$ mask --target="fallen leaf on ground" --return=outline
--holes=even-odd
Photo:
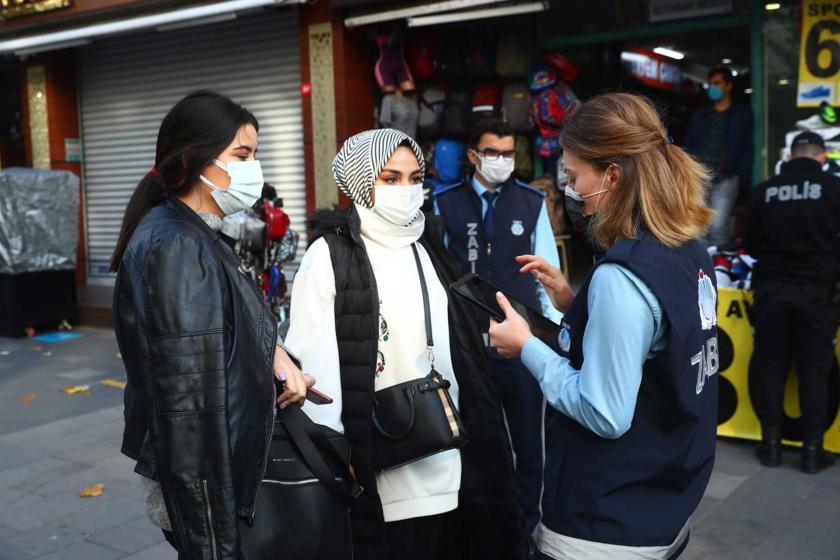
[[[84,393],[90,397],[90,385],[77,385],[75,386],[69,386],[62,389],[63,392],[69,395],[80,393]]]
[[[42,355],[49,358],[52,354],[52,352],[50,351],[42,353],[44,354]]]
[[[125,389],[127,383],[125,381],[121,381],[114,379],[105,379],[100,381],[101,384],[112,387],[120,389]]]
[[[27,395],[22,397],[18,400],[23,404],[27,404],[33,401],[37,400],[38,397],[35,395]]]
[[[104,484],[100,483],[88,487],[83,489],[80,493],[80,497],[97,497],[102,495],[104,490]]]
[[[40,352],[44,349],[40,346],[35,346],[31,348],[35,351]]]

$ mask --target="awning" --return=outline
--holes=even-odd
[[[277,5],[304,3],[308,0],[229,0],[210,4],[205,4],[145,15],[92,24],[66,29],[0,40],[0,54],[13,53],[21,57],[50,50],[75,47],[91,43],[95,39],[107,36],[153,28],[165,30],[217,22],[236,18],[237,12],[250,10]]]

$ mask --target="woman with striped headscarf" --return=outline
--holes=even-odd
[[[499,403],[486,372],[483,343],[471,311],[449,295],[446,288],[459,274],[442,243],[442,228],[435,217],[422,214],[424,161],[419,145],[406,134],[389,128],[363,132],[348,139],[332,163],[337,187],[353,201],[346,211],[319,211],[310,223],[315,234],[296,277],[292,293],[291,326],[285,343],[301,360],[304,370],[318,378],[320,388],[335,400],[329,405],[304,404],[304,411],[315,421],[345,433],[353,445],[352,464],[365,492],[351,512],[355,558],[363,560],[466,558],[499,559],[525,558],[526,548],[522,515],[516,499],[512,461]],[[468,446],[450,450],[376,474],[371,461],[373,429],[372,413],[374,392],[427,375],[431,358],[437,371],[451,384],[449,391],[470,437]],[[416,247],[428,293],[434,344],[432,357],[428,353],[421,281],[412,247]]]

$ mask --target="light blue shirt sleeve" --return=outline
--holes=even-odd
[[[649,356],[664,349],[667,330],[667,319],[663,317],[660,304],[648,287],[626,268],[613,264],[598,266],[593,276],[588,295],[589,318],[583,337],[583,365],[581,370],[574,369],[568,359],[558,355],[541,341],[533,336],[523,347],[521,359],[539,383],[548,403],[553,407],[601,437],[615,439],[621,437],[631,426],[644,365]]]
[[[552,227],[549,218],[545,202],[543,202],[535,229],[532,235],[532,253],[543,258],[553,267],[560,269],[559,255]],[[559,324],[563,315],[555,308],[543,285],[535,277],[535,281],[543,315],[554,322]]]

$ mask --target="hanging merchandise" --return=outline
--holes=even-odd
[[[431,78],[434,73],[436,62],[436,39],[434,34],[430,32],[425,32],[414,36],[408,43],[406,50],[406,56],[410,71],[416,79],[422,80]]]
[[[502,96],[502,106],[501,113],[502,117],[511,127],[516,133],[527,133],[533,130],[534,124],[531,114],[531,94],[528,85],[523,82],[515,82],[505,86]]]
[[[285,236],[290,223],[290,219],[286,212],[280,208],[275,208],[274,203],[266,199],[263,203],[264,214],[263,218],[266,224],[266,235],[269,240],[275,241],[281,239]]]
[[[547,158],[556,158],[562,153],[559,138],[563,122],[578,104],[578,98],[565,82],[557,80],[553,72],[543,63],[538,63],[532,72],[531,81],[531,86],[535,93],[532,99],[532,117],[540,133],[535,141],[536,150],[540,157]]]
[[[414,92],[406,91],[407,92],[399,91],[395,93],[383,96],[380,114],[380,125],[384,128],[390,128],[401,131],[414,138],[416,136],[419,114],[419,109]]]
[[[498,84],[490,83],[486,83],[480,85],[474,92],[472,100],[472,122],[474,123],[484,118],[498,116],[500,112],[501,98],[501,89]]]
[[[444,104],[443,133],[448,136],[460,137],[464,137],[469,134],[470,118],[472,105],[470,96],[465,90],[451,91],[446,97]]]
[[[528,182],[532,180],[534,176],[534,165],[531,150],[532,143],[528,135],[517,134],[515,137],[515,160],[514,177],[523,181]]]
[[[468,42],[469,46],[466,52],[467,70],[467,75],[472,78],[481,79],[492,78],[495,74],[495,43],[487,33],[477,33]]]
[[[532,92],[538,92],[553,86],[557,81],[557,76],[555,71],[551,69],[547,63],[543,62],[537,62],[532,67],[529,76],[529,85]]]
[[[557,74],[559,78],[567,83],[574,83],[576,80],[579,72],[578,67],[574,64],[566,57],[557,53],[541,53],[540,58],[548,64]]]
[[[496,53],[496,74],[503,78],[513,79],[527,76],[533,55],[533,35],[509,31],[502,34],[497,42]]]
[[[376,41],[380,54],[374,69],[377,82],[382,91],[388,93],[401,89],[407,91],[415,90],[414,79],[403,56],[403,38],[396,26],[389,34],[381,34],[376,37]]]
[[[434,174],[436,179],[442,183],[447,184],[455,183],[462,180],[466,149],[465,143],[459,140],[446,138],[442,138],[435,143],[434,164]]]
[[[447,96],[442,89],[435,87],[429,87],[424,90],[420,100],[419,116],[418,121],[418,134],[420,138],[437,138],[442,132],[442,128],[444,113],[444,103]]]
[[[465,78],[467,71],[467,63],[464,46],[457,35],[447,35],[446,40],[438,45],[437,70],[439,76],[448,82],[457,82],[461,81]]]

